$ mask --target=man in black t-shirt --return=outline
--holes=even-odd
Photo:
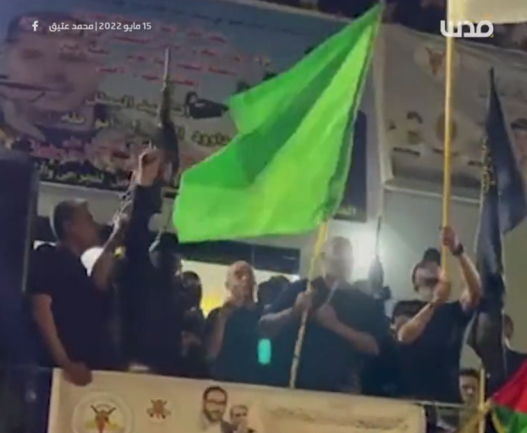
[[[479,275],[453,230],[448,227],[443,229],[442,242],[458,260],[467,287],[458,301],[448,302],[450,294],[450,283],[444,279],[440,266],[440,253],[434,258],[429,250],[422,261],[415,266],[412,276],[412,284],[421,299],[398,302],[394,309],[393,318],[400,346],[403,390],[404,395],[411,398],[449,402],[458,400],[457,384],[460,354],[466,327],[471,319],[472,313],[481,296],[481,287]]]
[[[272,363],[273,375],[272,385],[287,386],[289,382],[294,349],[303,312],[310,312],[303,343],[296,383],[297,388],[324,391],[351,391],[358,392],[360,388],[359,378],[363,362],[369,357],[378,355],[380,345],[388,330],[383,312],[372,297],[346,282],[350,280],[353,263],[351,243],[346,238],[336,237],[328,241],[323,256],[323,274],[311,282],[312,290],[308,291],[308,280],[303,280],[293,283],[283,291],[260,322],[260,329],[266,336],[272,339],[273,355]],[[350,376],[355,383],[350,383]],[[353,384],[353,390],[348,389]]]
[[[85,385],[91,381],[90,369],[107,369],[115,366],[115,358],[109,332],[106,326],[109,312],[109,292],[113,270],[115,251],[122,239],[124,225],[118,224],[94,265],[90,276],[81,261],[81,257],[85,251],[99,245],[99,227],[95,222],[86,202],[71,200],[59,202],[55,208],[52,220],[52,226],[58,242],[54,245],[44,244],[34,251],[30,264],[28,287],[34,319],[40,334],[44,349],[41,362],[49,366],[58,366],[64,369],[67,378],[77,385]]]
[[[212,378],[217,380],[244,383],[258,383],[261,379],[261,368],[258,363],[258,323],[261,313],[261,308],[254,301],[255,278],[253,269],[247,262],[239,261],[230,266],[227,274],[226,285],[229,295],[223,306],[213,310],[208,314],[206,327],[207,353]]]

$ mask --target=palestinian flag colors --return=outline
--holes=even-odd
[[[493,420],[498,420],[500,425],[496,425],[497,430],[507,433],[527,433],[527,362],[526,360],[517,372],[492,398],[494,410]]]

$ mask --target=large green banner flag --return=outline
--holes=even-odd
[[[350,164],[352,130],[369,66],[380,21],[381,7],[377,6],[326,41],[288,71],[252,89],[233,97],[229,102],[230,111],[239,132],[225,148],[184,173],[174,211],[173,220],[181,242],[194,242],[301,233],[311,230],[334,215],[340,205]]]

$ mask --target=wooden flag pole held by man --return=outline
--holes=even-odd
[[[296,385],[296,380],[298,375],[298,371],[303,343],[305,335],[309,311],[305,311],[302,316],[299,330],[295,344],[290,372],[289,385],[289,389],[294,389]],[[311,259],[310,266],[308,273],[307,291],[312,291],[313,289],[311,282],[315,277],[317,270],[317,263],[321,256],[323,248],[328,236],[328,222],[324,221],[319,227],[313,255]],[[371,36],[371,41],[372,45],[376,37],[377,32],[372,32]],[[379,17],[383,15],[380,13]]]
[[[479,373],[479,384],[478,407],[478,412],[484,413],[487,405],[486,396],[486,373],[485,369],[482,364]],[[485,433],[486,427],[485,416],[479,422],[479,426],[478,433]]]
[[[442,210],[442,226],[445,227],[449,225],[450,221],[450,210],[452,191],[452,170],[451,166],[452,146],[452,119],[454,84],[454,72],[453,67],[455,51],[454,37],[447,37],[446,42],[445,69],[445,94],[444,137],[444,170],[443,187]],[[485,415],[488,411],[488,404],[485,400],[485,372],[483,366],[480,373],[480,392],[478,410],[478,414],[469,424],[475,427],[477,424],[479,433],[485,432]],[[443,245],[442,250],[442,266],[447,278],[449,273],[448,264],[448,251],[447,247]],[[451,0],[447,6],[450,11]],[[471,430],[465,426],[469,432]]]
[[[453,68],[453,62],[455,49],[453,37],[447,37],[446,44],[446,62],[445,87],[444,144],[444,170],[443,189],[442,212],[442,226],[445,227],[449,225],[450,219],[451,183],[452,125],[453,85],[454,87]],[[447,258],[448,250],[446,246],[442,246],[442,265],[447,278],[448,278],[448,271]]]
[[[309,312],[305,311],[302,316],[300,328],[294,348],[293,357],[290,373],[289,388],[293,389],[295,388],[301,352],[304,339],[308,315]],[[315,277],[318,259],[320,258],[324,244],[326,241],[328,233],[328,222],[325,222],[319,227],[316,241],[313,255],[310,262],[310,266],[308,274],[308,286],[307,290],[309,291],[313,290],[311,282]]]

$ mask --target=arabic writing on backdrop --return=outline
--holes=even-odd
[[[187,168],[205,159],[230,141],[236,131],[225,102],[234,94],[249,89],[293,65],[308,49],[323,40],[340,25],[327,22],[315,33],[306,31],[308,18],[299,16],[282,24],[282,14],[275,11],[255,16],[252,9],[226,4],[218,8],[207,7],[207,0],[179,4],[176,8],[146,3],[90,3],[89,10],[83,1],[76,0],[68,10],[52,2],[46,10],[22,9],[21,14],[6,18],[9,23],[0,54],[0,145],[30,153],[40,168],[42,180],[61,183],[114,190],[126,188],[130,173],[142,149],[149,144],[156,131],[155,118],[159,109],[159,94],[163,75],[164,51],[168,45],[175,52],[168,73],[174,85],[171,113],[180,143],[182,167]],[[301,33],[305,38],[282,37]]]

